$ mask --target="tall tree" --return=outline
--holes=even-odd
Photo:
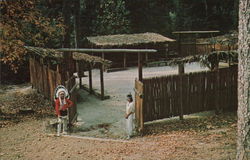
[[[240,0],[239,7],[239,26],[238,47],[239,45],[238,51],[239,55],[238,76],[238,125],[237,154],[236,159],[239,160],[245,160],[250,159],[250,0]]]
[[[28,0],[24,1],[20,0],[16,0],[14,1],[0,1],[1,20],[0,23],[1,28],[0,31],[0,45],[1,43],[0,52],[1,56],[0,61],[10,66],[12,70],[17,71],[19,66],[23,63],[25,59],[26,51],[23,45],[30,45],[40,47],[47,47],[53,44],[56,46],[56,42],[61,38],[64,32],[63,27],[61,23],[60,18],[55,18],[51,19],[43,15],[41,10],[39,8],[40,0]]]

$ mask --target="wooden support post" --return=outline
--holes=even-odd
[[[123,55],[123,67],[126,68],[127,66],[127,54],[125,52]]]
[[[78,61],[76,61],[76,69],[79,79],[79,87],[82,88],[82,74],[80,72],[81,67],[80,66],[80,62]]]
[[[179,114],[180,120],[183,120],[183,87],[182,89],[183,85],[183,78],[182,78],[185,71],[184,68],[184,64],[179,64],[178,67],[178,72],[180,79],[180,112]],[[183,57],[181,56],[183,56],[181,52],[181,36],[179,33],[178,38],[178,52],[179,56]]]
[[[142,81],[143,77],[142,70],[142,60],[141,53],[138,53],[138,77],[139,81],[143,82]]]
[[[79,87],[82,88],[82,78],[83,77],[79,76]]]
[[[184,64],[178,64],[178,74],[184,74],[185,73]]]
[[[92,85],[92,69],[93,68],[89,67],[89,93],[91,94],[93,90]]]
[[[195,34],[195,55],[197,55],[197,34]]]
[[[219,108],[221,108],[220,103],[220,76],[219,65],[216,69],[216,86],[215,87],[216,91],[215,95],[216,93],[216,100],[215,98],[216,104],[215,103],[216,106],[215,114],[220,114],[221,113],[221,109]]]
[[[145,53],[145,60],[147,64],[148,61],[148,53]]]
[[[100,70],[100,78],[101,92],[101,99],[104,100],[104,84],[103,71],[103,65],[101,65]]]
[[[179,83],[180,87],[180,113],[179,114],[180,120],[183,120],[183,74],[179,74],[180,80],[180,85]]]

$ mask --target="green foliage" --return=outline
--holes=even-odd
[[[129,33],[130,31],[130,22],[127,17],[128,17],[129,13],[126,9],[125,6],[125,2],[122,0],[102,0],[100,3],[98,10],[98,14],[96,19],[94,23],[94,26],[92,32],[98,35],[118,34],[123,33]]]

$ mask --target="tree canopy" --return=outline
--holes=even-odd
[[[26,52],[24,45],[40,47],[58,48],[67,45],[73,47],[73,46],[84,47],[84,41],[87,36],[104,35],[114,34],[135,33],[152,32],[159,33],[163,35],[171,37],[173,31],[180,30],[210,30],[215,29],[223,32],[227,32],[231,30],[237,29],[238,15],[238,0],[223,0],[219,1],[215,0],[203,0],[199,1],[193,0],[188,1],[178,0],[171,0],[167,1],[161,0],[103,0],[99,1],[95,0],[48,0],[44,1],[40,0],[12,0],[8,1],[4,0],[0,2],[2,17],[0,24],[1,62],[10,66],[15,72],[25,59]]]

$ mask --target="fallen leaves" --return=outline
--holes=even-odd
[[[19,92],[18,90],[9,93],[5,95],[1,95],[0,98],[0,111],[1,109],[0,116],[0,128],[15,124],[26,120],[38,119],[40,118],[52,116],[54,115],[54,110],[50,102],[46,100],[43,96],[37,93],[33,90],[30,88],[28,92],[26,93]]]

